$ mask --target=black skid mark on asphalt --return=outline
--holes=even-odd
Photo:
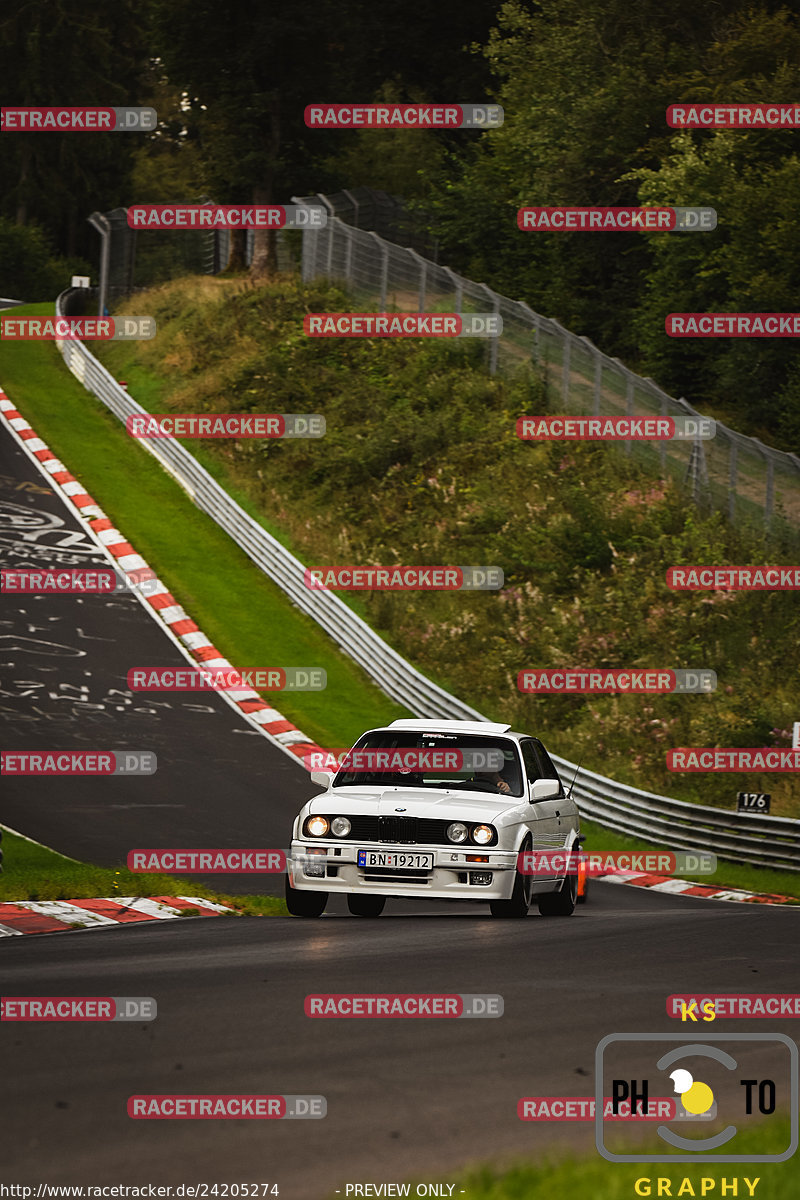
[[[100,641],[108,643],[114,643],[117,639],[111,638],[98,637],[87,633],[80,626],[76,626],[75,628],[79,637],[85,640]]]
[[[17,652],[56,657],[85,657],[87,652],[81,649],[53,642],[11,634],[0,635],[0,653],[11,652]]]

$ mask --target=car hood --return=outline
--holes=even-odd
[[[308,802],[309,813],[337,813],[353,815],[396,815],[402,809],[401,815],[422,818],[447,819],[448,817],[490,821],[510,808],[518,807],[522,802],[520,797],[493,796],[472,791],[455,790],[448,792],[407,788],[365,791],[339,788],[324,793]]]

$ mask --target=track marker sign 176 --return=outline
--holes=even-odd
[[[742,813],[757,813],[762,815],[770,813],[771,795],[766,793],[744,792],[739,792],[737,795],[737,812]]]

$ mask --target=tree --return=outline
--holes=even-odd
[[[142,34],[144,4],[123,0],[111,6],[94,0],[76,6],[68,0],[7,0],[0,11],[0,70],[4,83],[4,106],[135,105],[145,56]],[[95,238],[84,222],[91,210],[113,207],[124,200],[126,178],[138,133],[34,132],[17,131],[0,137],[0,211],[22,225],[35,220],[50,232],[67,255],[91,250]]]

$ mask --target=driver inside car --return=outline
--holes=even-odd
[[[505,794],[510,793],[511,789],[509,784],[500,772],[486,771],[481,772],[475,772],[474,779],[479,782],[487,782],[495,785],[498,792]]]

